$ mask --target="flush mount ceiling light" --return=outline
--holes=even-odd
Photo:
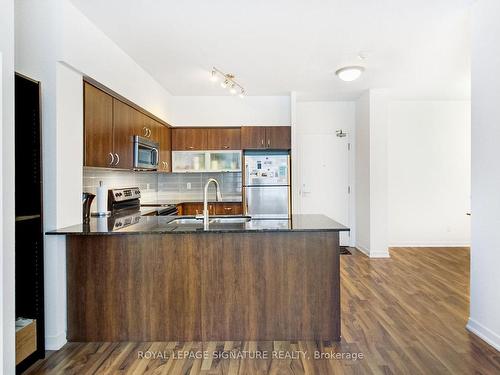
[[[225,73],[218,69],[213,66],[210,79],[212,82],[216,82],[220,79],[221,81],[220,86],[223,88],[228,88],[231,94],[236,95],[237,93],[239,97],[242,98],[244,97],[246,92],[244,88],[235,80],[235,76],[233,74]]]
[[[360,66],[348,66],[337,70],[335,74],[342,80],[348,82],[353,81],[359,78],[363,72],[364,68]]]

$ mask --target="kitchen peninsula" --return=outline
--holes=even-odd
[[[207,231],[194,217],[172,216],[143,216],[137,223],[117,230],[107,226],[106,219],[92,219],[89,225],[77,225],[47,233],[67,236],[68,320],[68,341],[195,341],[224,340],[340,340],[340,317],[339,232],[349,229],[323,215],[293,215],[287,220],[258,220],[247,217],[212,217]]]

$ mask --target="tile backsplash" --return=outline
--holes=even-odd
[[[163,173],[147,172],[124,171],[95,168],[84,168],[83,173],[83,191],[95,194],[100,181],[109,188],[139,187],[141,191],[141,199],[142,203],[171,200],[203,200],[203,190],[205,182],[210,178],[215,178],[220,184],[223,198],[230,198],[241,197],[242,191],[242,176],[241,172],[207,173],[175,173],[167,174]],[[209,192],[210,196],[213,197],[215,193],[215,189],[212,183]],[[92,210],[95,209],[96,201],[94,200]]]

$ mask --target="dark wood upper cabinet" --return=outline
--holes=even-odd
[[[209,128],[207,131],[207,150],[241,150],[241,133],[240,128]]]
[[[114,127],[114,153],[116,158],[114,166],[118,168],[133,169],[133,136],[138,135],[143,126],[144,122],[143,114],[126,104],[116,99],[113,99]]]
[[[160,131],[162,126],[163,128],[163,125],[150,117],[144,114],[141,114],[143,118],[143,125],[140,130],[140,132],[136,135],[139,135],[145,138],[147,138],[153,141],[158,142],[160,141]]]
[[[291,130],[290,126],[273,126],[269,127],[253,126],[246,126],[241,128],[241,149],[285,149],[287,150],[291,148]]]
[[[110,167],[114,158],[113,151],[113,98],[109,95],[87,83],[84,84],[84,165],[95,167]]]
[[[159,131],[160,155],[160,159],[159,163],[158,170],[164,172],[172,172],[171,156],[172,158],[171,149],[172,151],[171,142],[171,128],[170,128],[159,123],[157,123]]]
[[[159,143],[160,162],[157,170],[171,172],[171,128],[157,120],[152,116],[141,110],[132,103],[127,104],[124,100],[115,97],[89,83],[84,81],[84,166],[128,169],[133,169],[133,137],[138,135]]]
[[[177,151],[203,150],[207,149],[207,128],[172,128],[172,150]]]
[[[241,128],[241,149],[266,149],[266,134],[265,127],[253,126],[246,126]]]
[[[291,149],[291,126],[273,126],[271,127],[266,127],[266,148],[273,149]]]

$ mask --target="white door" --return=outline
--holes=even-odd
[[[299,167],[300,194],[299,196],[301,213],[306,214],[318,213],[323,214],[344,225],[349,226],[349,162],[348,137],[341,138],[332,133],[304,133],[298,134],[297,139],[300,152]],[[340,236],[340,243],[345,246],[349,246],[349,234],[343,231]]]

